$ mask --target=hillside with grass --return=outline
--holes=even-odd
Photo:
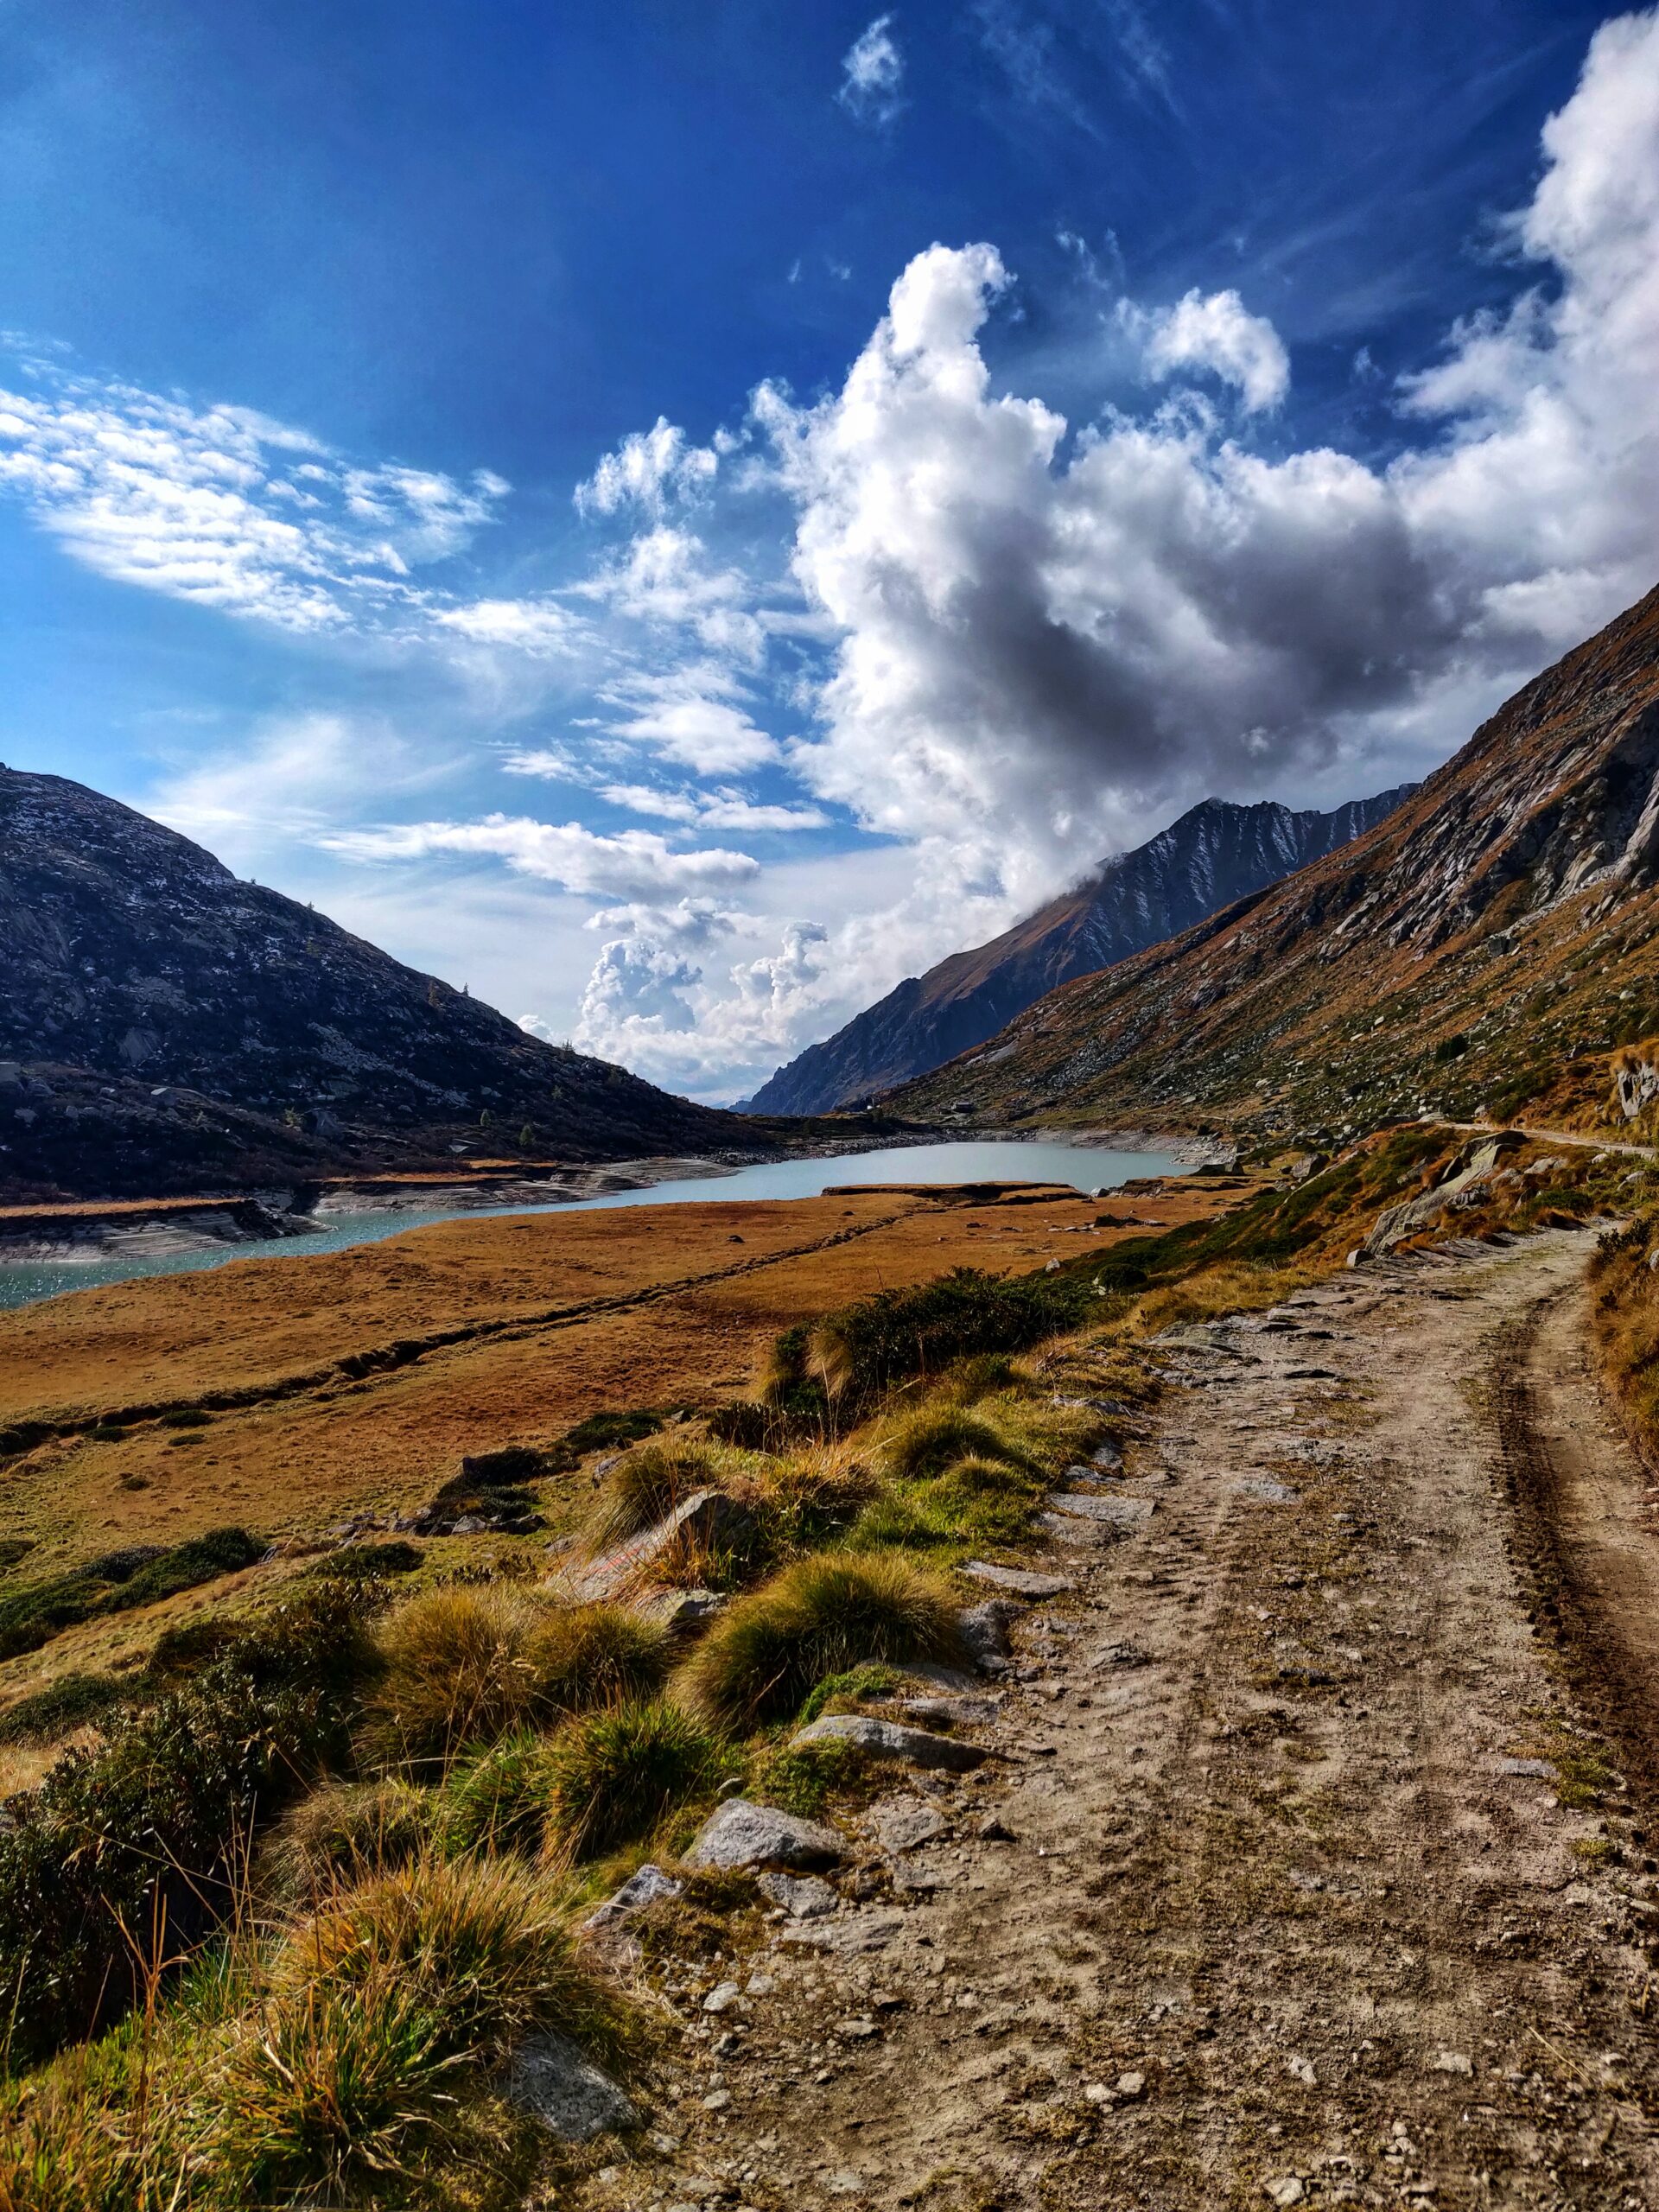
[[[1327,1142],[1428,1110],[1443,1117],[1616,1129],[1651,1114],[1659,1088],[1659,592],[1653,593],[1520,691],[1394,814],[1350,845],[1150,951],[1050,993],[982,1048],[888,1096],[896,1110],[1007,1126],[1039,1123],[1226,1128],[1255,1137],[1303,1134]]]

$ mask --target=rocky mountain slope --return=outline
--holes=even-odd
[[[1135,1120],[1174,1128],[1219,1123],[1257,1132],[1340,1133],[1428,1109],[1457,1117],[1617,1118],[1611,1057],[1619,1047],[1631,1096],[1630,1049],[1659,1029],[1659,590],[1522,690],[1398,810],[1351,845],[1111,970],[1065,985],[1025,1011],[992,1044],[903,1089],[885,1103],[907,1111],[994,1116],[999,1121]]]
[[[410,969],[302,905],[238,879],[203,849],[130,809],[66,779],[0,769],[0,1194],[16,1198],[159,1192],[272,1182],[323,1172],[454,1166],[461,1152],[576,1160],[767,1147],[767,1136],[734,1117],[670,1096],[617,1067],[537,1040],[491,1007]]]
[[[1244,805],[1211,798],[1195,806],[1146,844],[1106,861],[1092,877],[984,945],[951,956],[920,977],[909,978],[827,1040],[811,1046],[772,1077],[751,1102],[759,1111],[783,1114],[827,1113],[919,1075],[989,1038],[1038,998],[1065,982],[1111,965],[1185,930],[1224,906],[1346,843],[1390,813],[1414,788],[1407,785],[1327,812],[1291,810],[1273,801]]]

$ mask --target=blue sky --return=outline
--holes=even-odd
[[[1525,0],[1362,10],[1225,0],[991,0],[952,6],[373,4],[10,4],[0,20],[0,757],[107,789],[510,1013],[705,1097],[731,1098],[906,974],[990,931],[1208,791],[1326,804],[1425,770],[1520,680],[1659,575],[1659,466],[1650,396],[1659,352],[1659,32],[1653,17]]]

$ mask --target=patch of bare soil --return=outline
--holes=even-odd
[[[1560,1231],[1497,1255],[1371,1268],[1305,1291],[1277,1310],[1173,1334],[1158,1351],[1173,1389],[1131,1449],[1119,1490],[1151,1510],[1118,1535],[1053,1547],[1078,1588],[1026,1614],[996,1708],[966,1728],[1000,1756],[963,1780],[896,1774],[893,1787],[941,1816],[939,1834],[909,1848],[882,1848],[874,1825],[836,1910],[817,1921],[773,1916],[748,1943],[640,1968],[676,2018],[648,2143],[581,2183],[582,2204],[1178,2212],[1246,2205],[1646,2208],[1656,2205],[1654,1863],[1640,1806],[1599,1732],[1593,1700],[1615,1683],[1611,1661],[1575,1688],[1571,1654],[1540,1615],[1535,1509],[1511,1507],[1515,1416],[1498,1417],[1516,1323],[1546,1303],[1529,1382],[1550,1448],[1586,1430],[1571,1300],[1591,1240]]]

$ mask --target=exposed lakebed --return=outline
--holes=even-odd
[[[135,1278],[193,1272],[239,1260],[327,1254],[442,1222],[513,1214],[580,1211],[702,1201],[772,1201],[812,1197],[840,1185],[877,1184],[953,1185],[982,1182],[1057,1184],[1086,1191],[1115,1188],[1129,1179],[1182,1172],[1182,1163],[1168,1154],[1044,1140],[990,1140],[950,1141],[798,1158],[653,1181],[589,1198],[489,1206],[473,1203],[425,1208],[406,1203],[361,1211],[322,1209],[283,1236],[207,1242],[188,1249],[145,1249],[157,1236],[152,1224],[133,1229],[125,1243],[111,1238],[79,1254],[0,1262],[0,1309],[20,1306],[64,1293]]]

